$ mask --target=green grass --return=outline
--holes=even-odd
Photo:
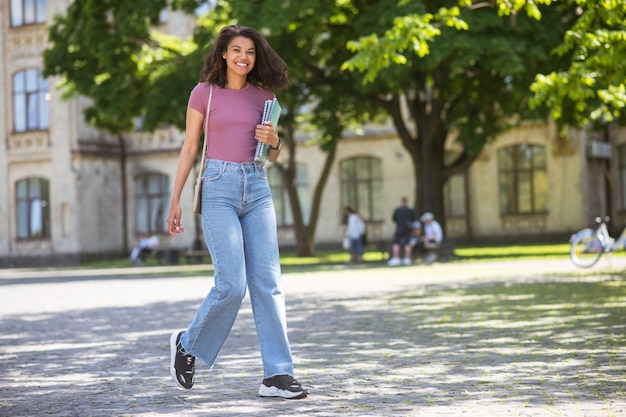
[[[524,245],[502,246],[476,246],[458,247],[454,248],[452,259],[456,261],[477,261],[500,260],[533,259],[560,259],[569,257],[570,244],[544,244],[542,245]],[[345,251],[337,252],[330,252],[320,251],[313,257],[298,257],[293,254],[283,252],[281,256],[281,263],[287,266],[344,263],[349,261],[349,256]],[[367,262],[383,261],[380,252],[375,251],[365,252],[364,259]]]
[[[455,256],[461,259],[474,260],[503,259],[534,258],[539,259],[569,257],[570,244],[550,244],[548,245],[524,245],[502,246],[478,247],[461,247],[453,249]]]
[[[457,261],[495,261],[529,259],[561,259],[569,257],[570,244],[564,243],[562,244],[522,245],[500,246],[467,246],[455,247],[451,258],[443,258],[442,261],[452,260]],[[281,252],[281,263],[285,271],[306,269],[317,270],[345,264],[351,259],[346,251],[326,251],[318,251],[313,257],[298,257],[295,253],[285,251]],[[90,262],[82,264],[79,268],[117,268],[128,267],[133,264],[125,257],[123,258]],[[367,251],[364,256],[365,263],[380,263],[384,261],[380,252],[376,251]],[[156,259],[149,259],[146,266],[155,266],[159,264]],[[626,251],[617,251],[611,256],[626,256]],[[185,262],[181,258],[181,265]]]

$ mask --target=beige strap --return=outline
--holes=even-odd
[[[214,85],[210,84],[210,90],[205,117],[204,140],[201,160],[198,174],[198,178],[201,178],[203,173],[206,157],[208,137],[209,119],[209,113],[212,99],[213,91],[213,86]]]

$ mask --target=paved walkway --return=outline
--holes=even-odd
[[[606,326],[605,317],[616,314],[626,317],[626,299],[615,299],[610,310],[600,310],[592,317],[580,317],[574,312],[563,314],[576,300],[545,298],[541,291],[560,283],[602,283],[624,285],[611,272],[626,270],[626,259],[614,258],[610,263],[606,259],[590,271],[575,268],[568,260],[437,264],[429,266],[337,268],[331,271],[285,274],[284,279],[290,332],[298,379],[312,389],[306,400],[290,401],[260,398],[256,395],[262,372],[250,308],[247,299],[216,365],[212,370],[198,363],[196,386],[188,391],[175,388],[169,377],[169,334],[189,322],[197,306],[211,285],[210,268],[198,273],[197,267],[160,267],[88,271],[64,270],[0,270],[0,417],[53,416],[99,417],[120,416],[393,416],[626,416],[626,365],[625,326]]]

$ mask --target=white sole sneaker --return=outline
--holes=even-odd
[[[259,390],[259,396],[264,397],[279,397],[287,399],[298,399],[306,397],[307,394],[306,391],[294,392],[287,390],[282,390],[276,387],[268,387],[262,384]]]
[[[259,396],[264,397],[278,397],[286,399],[298,399],[305,398],[308,394],[308,390],[302,387],[302,385],[289,375],[280,375],[265,379],[264,379],[259,389]]]

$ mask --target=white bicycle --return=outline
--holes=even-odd
[[[582,268],[587,268],[596,264],[604,253],[610,253],[621,248],[625,248],[626,238],[626,226],[617,241],[611,237],[608,231],[607,223],[610,219],[608,216],[603,219],[597,216],[595,221],[598,225],[596,229],[588,228],[583,229],[571,236],[570,241],[571,245],[570,256],[575,265]]]

